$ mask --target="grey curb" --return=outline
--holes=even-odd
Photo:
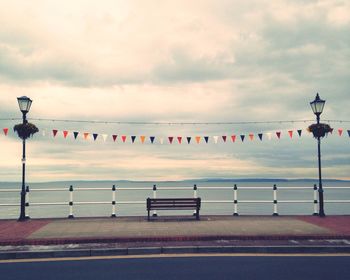
[[[70,257],[80,257],[103,256],[139,255],[176,254],[216,253],[257,253],[280,254],[290,254],[297,253],[301,254],[312,253],[350,253],[350,246],[179,246],[175,247],[150,247],[128,248],[87,249],[77,249],[49,251],[22,251],[0,252],[0,260],[21,259],[59,258]]]

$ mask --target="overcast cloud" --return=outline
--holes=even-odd
[[[314,119],[308,103],[319,93],[327,102],[322,118],[327,119],[349,120],[350,56],[350,1],[240,1],[236,0],[206,1],[158,1],[104,0],[48,1],[0,0],[0,119],[21,117],[15,97],[26,95],[34,100],[28,118],[163,122],[215,122],[289,120]],[[187,126],[87,124],[36,121],[41,132],[28,142],[28,179],[34,181],[85,179],[171,180],[210,177],[239,178],[245,177],[302,178],[316,178],[316,142],[305,130],[310,123]],[[172,136],[206,136],[274,132],[278,130],[283,132],[281,140],[248,141],[234,144],[207,144],[175,145],[115,143],[110,139],[110,134],[165,137]],[[335,129],[344,128],[344,134],[340,138],[336,133],[322,141],[325,177],[349,179],[350,155],[350,142],[346,130],[350,128],[349,122],[341,123],[330,123]],[[8,137],[0,135],[0,181],[15,181],[20,179],[21,143],[11,131]],[[62,130],[109,134],[106,143],[100,138],[96,141],[63,139]],[[291,129],[303,129],[303,138],[289,140],[287,131]],[[19,121],[0,120],[0,128],[11,127]],[[52,128],[61,132],[54,140],[51,135]]]

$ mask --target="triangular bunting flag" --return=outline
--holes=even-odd
[[[293,130],[289,130],[288,132],[291,139],[292,139],[293,135]]]
[[[349,136],[350,138],[350,130],[347,130]]]
[[[89,135],[89,133],[84,133],[84,139],[87,140]]]
[[[169,143],[172,144],[173,140],[174,137],[168,137]]]
[[[8,128],[4,128],[3,131],[6,137],[8,134]]]
[[[195,138],[198,145],[200,142],[201,137],[200,136],[196,136]]]
[[[259,133],[258,136],[261,141],[262,141],[263,134],[261,133]]]
[[[254,139],[254,134],[250,133],[252,134],[249,134],[249,137],[251,141]]]
[[[122,135],[122,139],[123,143],[125,143],[127,138],[127,136],[126,135]]]
[[[98,134],[96,133],[94,133],[93,136],[94,141],[96,141],[96,140],[98,136]]]
[[[112,138],[114,142],[115,142],[118,136],[119,135],[112,135]]]
[[[341,135],[342,137],[343,129],[338,129],[338,133],[340,137]]]
[[[132,143],[134,143],[136,138],[136,136],[131,136]]]
[[[226,142],[227,136],[222,136],[223,141]]]
[[[43,136],[46,136],[46,130],[43,130],[42,133]]]
[[[58,132],[58,130],[54,129],[55,130],[52,130],[54,138],[57,134]]]
[[[63,131],[64,138],[66,138],[68,134],[68,131]]]
[[[208,143],[209,137],[208,136],[204,136],[205,142]]]
[[[164,142],[164,138],[161,137],[160,140],[160,144],[163,144]]]
[[[140,136],[141,143],[143,144],[145,140],[145,136]]]
[[[245,135],[240,135],[241,140],[243,143],[245,136]]]
[[[190,144],[191,140],[191,137],[186,137],[187,139],[188,144]]]
[[[155,138],[154,136],[150,136],[150,140],[153,145]]]
[[[80,132],[73,132],[74,138],[77,139],[77,137],[79,133]]]
[[[218,140],[219,136],[213,136],[214,142],[216,145],[218,142]]]
[[[271,140],[272,136],[272,134],[273,133],[270,132],[266,133],[268,137],[269,140]]]
[[[177,139],[180,145],[182,142],[182,137],[180,136],[178,137],[177,138]]]
[[[102,136],[105,143],[108,136],[107,134],[102,134]]]
[[[236,138],[236,135],[231,135],[232,142],[235,142]]]
[[[331,128],[330,131],[331,135],[333,132],[334,128]]]
[[[300,128],[299,130],[297,130],[299,137],[301,137],[302,131]]]
[[[278,138],[279,140],[281,136],[281,132],[276,132],[276,134]]]

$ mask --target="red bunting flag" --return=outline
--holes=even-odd
[[[276,132],[276,134],[278,138],[279,140],[281,136],[281,132]]]
[[[169,143],[172,144],[174,137],[168,137]]]
[[[252,141],[254,137],[254,134],[250,133],[252,134],[249,134],[250,140]]]
[[[6,137],[8,134],[8,128],[4,128],[3,131]]]
[[[115,142],[117,138],[118,135],[112,135],[113,141]]]
[[[63,135],[65,139],[66,138],[68,134],[68,131],[63,131]]]
[[[340,137],[341,135],[342,137],[343,129],[338,129],[338,133]]]
[[[178,137],[177,138],[177,139],[180,145],[182,142],[182,137],[180,136]]]
[[[89,133],[84,133],[83,136],[84,134],[84,139],[87,140],[89,135]]]
[[[54,138],[57,134],[58,132],[58,130],[54,129],[55,130],[52,130]]]
[[[231,135],[232,142],[235,142],[236,138],[236,135]]]
[[[122,135],[122,140],[124,144],[126,141],[127,136],[126,135]]]
[[[200,136],[196,136],[195,138],[198,145],[200,142],[201,137]]]
[[[145,136],[140,136],[141,142],[143,144],[145,140]]]
[[[222,136],[223,141],[226,142],[227,136]]]
[[[291,139],[292,139],[293,135],[293,130],[289,130],[288,132]]]

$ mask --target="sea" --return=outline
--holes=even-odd
[[[78,217],[110,217],[112,213],[112,186],[116,185],[116,216],[146,216],[146,197],[153,197],[153,186],[156,185],[157,189],[156,196],[160,198],[183,197],[194,197],[193,186],[197,184],[197,195],[202,201],[200,215],[232,215],[234,211],[234,185],[237,184],[238,215],[273,215],[273,186],[277,185],[277,209],[279,215],[312,215],[314,211],[314,185],[318,181],[308,180],[231,180],[211,180],[159,182],[111,181],[83,181],[61,182],[28,183],[30,189],[29,196],[29,205],[26,209],[27,214],[32,218],[66,218],[69,214],[69,202],[70,196],[69,187],[73,185],[73,216]],[[323,183],[326,215],[350,215],[350,181],[326,180]],[[19,215],[20,206],[6,206],[3,204],[20,204],[21,183],[7,182],[0,182],[0,219],[16,219]],[[184,215],[191,214],[191,210],[177,211],[158,211],[157,215]],[[45,203],[45,205],[36,205],[36,203]],[[287,202],[285,201],[301,201],[305,202]],[[14,190],[9,193],[5,190]]]

